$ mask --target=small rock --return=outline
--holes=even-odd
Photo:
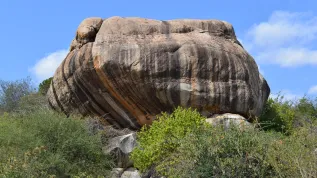
[[[116,137],[109,140],[109,143],[106,148],[104,148],[105,153],[115,155],[117,159],[117,163],[119,167],[127,168],[133,165],[133,163],[129,158],[129,156],[132,151],[136,145],[136,135],[135,133],[131,133],[126,135]]]
[[[226,113],[224,114],[216,114],[211,117],[206,119],[206,121],[210,124],[214,126],[219,125],[223,125],[226,131],[228,129],[233,125],[237,126],[241,129],[250,128],[252,127],[252,124],[247,121],[243,116],[236,114]]]
[[[126,172],[125,170],[121,176],[121,178],[141,178],[141,175],[137,169],[133,168],[130,168],[126,170]]]
[[[110,174],[110,178],[120,178],[122,174],[124,171],[124,169],[122,168],[113,168]]]

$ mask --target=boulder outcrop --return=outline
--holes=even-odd
[[[207,117],[212,114],[233,113],[246,117],[259,115],[269,95],[270,91],[268,84],[259,72],[255,61],[237,40],[232,25],[226,22],[217,20],[175,20],[163,21],[138,18],[130,18],[112,17],[107,19],[95,18],[90,18],[83,21],[78,28],[76,36],[71,45],[70,52],[56,71],[48,93],[49,102],[52,107],[67,113],[78,112],[84,115],[92,115],[99,116],[105,124],[109,124],[119,128],[126,128],[137,129],[146,124],[151,124],[157,114],[163,111],[170,112],[177,106],[190,107],[195,108]]]

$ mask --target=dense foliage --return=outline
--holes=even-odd
[[[150,129],[143,127],[141,131],[137,134],[139,141],[139,145],[133,152],[131,156],[132,160],[134,160],[134,166],[135,166],[142,171],[144,171],[152,165],[158,164],[172,153],[179,147],[181,139],[182,139],[188,134],[190,134],[200,129],[206,125],[205,120],[199,113],[190,109],[186,110],[179,107],[170,115],[164,113],[152,124]]]
[[[219,177],[314,177],[317,173],[317,156],[315,150],[317,146],[317,139],[316,135],[312,135],[310,128],[303,128],[296,131],[296,134],[288,136],[272,132],[267,132],[256,130],[248,130],[242,131],[236,128],[225,131],[221,128],[214,128],[206,130],[200,130],[194,134],[186,136],[181,142],[180,147],[167,158],[156,166],[156,170],[160,173],[168,177],[200,178]]]
[[[283,96],[279,96],[275,98],[269,98],[259,119],[261,127],[265,130],[272,130],[285,133],[285,134],[289,134],[293,132],[294,128],[298,127],[311,122],[317,120],[317,104],[316,100],[314,100],[304,97],[296,101],[294,100],[284,100]]]
[[[292,132],[293,128],[293,124],[295,116],[295,112],[293,108],[292,107],[292,102],[288,101],[283,102],[281,98],[280,99],[279,97],[274,99],[270,98],[268,100],[266,104],[261,116],[260,117],[260,122],[263,129],[268,130],[274,130],[280,132],[288,133]]]
[[[90,135],[85,121],[74,118],[66,118],[65,116],[50,110],[42,109],[25,115],[17,114],[5,114],[0,117],[0,177],[47,177],[55,175],[55,177],[82,176],[82,177],[91,176],[105,176],[109,171],[112,165],[112,161],[109,155],[105,155],[102,151],[102,146],[100,134]]]
[[[148,129],[144,128],[138,135],[139,147],[133,151],[132,157],[136,167],[143,171],[154,168],[159,175],[163,175],[167,177],[209,178],[210,177],[314,177],[317,173],[317,124],[314,119],[303,122],[301,126],[294,125],[295,116],[299,118],[299,107],[306,112],[309,108],[312,113],[311,105],[302,105],[309,102],[299,101],[297,105],[290,104],[286,101],[279,101],[270,99],[267,105],[270,106],[267,110],[275,119],[270,121],[271,127],[266,131],[259,128],[251,128],[242,130],[236,127],[226,130],[222,127],[215,127],[209,126],[204,123],[204,118],[200,117],[195,111],[178,108],[175,112],[170,115],[164,114],[164,117],[153,123],[153,127]],[[282,130],[286,128],[288,132]]]
[[[68,118],[63,114],[51,110],[48,106],[46,98],[41,94],[34,91],[31,87],[30,80],[20,80],[13,82],[3,82],[2,89],[2,94],[0,99],[2,108],[2,113],[0,113],[0,177],[82,177],[103,177],[108,175],[114,163],[110,156],[103,153],[102,149],[104,141],[102,138],[101,132],[91,127],[91,123],[76,116]]]

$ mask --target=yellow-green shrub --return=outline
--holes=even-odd
[[[203,117],[197,112],[190,109],[184,109],[179,107],[171,114],[164,113],[155,121],[154,121],[150,128],[144,127],[142,129],[137,135],[138,139],[138,147],[134,149],[132,153],[131,158],[134,162],[134,166],[142,171],[144,171],[151,166],[159,163],[167,157],[171,155],[179,146],[182,139],[187,135],[192,133],[201,128],[206,126],[205,118]]]

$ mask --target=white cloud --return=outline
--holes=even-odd
[[[289,47],[291,48],[281,48],[274,50],[267,50],[258,53],[256,59],[261,62],[263,63],[267,62],[268,63],[277,64],[283,67],[291,67],[307,65],[317,65],[317,50],[311,50],[304,48],[293,48]]]
[[[314,95],[317,94],[317,85],[316,85],[314,86],[313,86],[309,89],[308,94]]]
[[[271,16],[267,22],[263,22],[254,26],[250,29],[249,34],[253,36],[253,40],[256,45],[263,46],[279,46],[284,45],[290,43],[299,43],[297,42],[303,43],[311,41],[316,38],[317,28],[317,18],[312,16],[308,13],[293,13],[281,11],[275,11]]]
[[[291,67],[305,65],[317,65],[317,50],[310,48],[317,37],[317,17],[313,16],[309,13],[293,13],[281,11],[275,11],[266,22],[262,22],[251,27],[247,33],[246,37],[243,41],[247,46],[251,46],[251,48],[246,48],[255,54],[255,58],[258,62],[263,63],[277,64],[284,67]]]
[[[301,98],[303,97],[303,95],[295,94],[288,90],[283,90],[277,93],[272,93],[270,94],[270,98],[274,98],[273,99],[280,97],[280,99],[282,99],[282,101],[296,101]],[[282,96],[283,98],[281,98]]]
[[[37,81],[40,82],[48,78],[53,76],[55,71],[60,64],[64,59],[66,56],[68,52],[68,50],[60,50],[46,56],[41,59],[31,68],[31,72],[35,75]]]

